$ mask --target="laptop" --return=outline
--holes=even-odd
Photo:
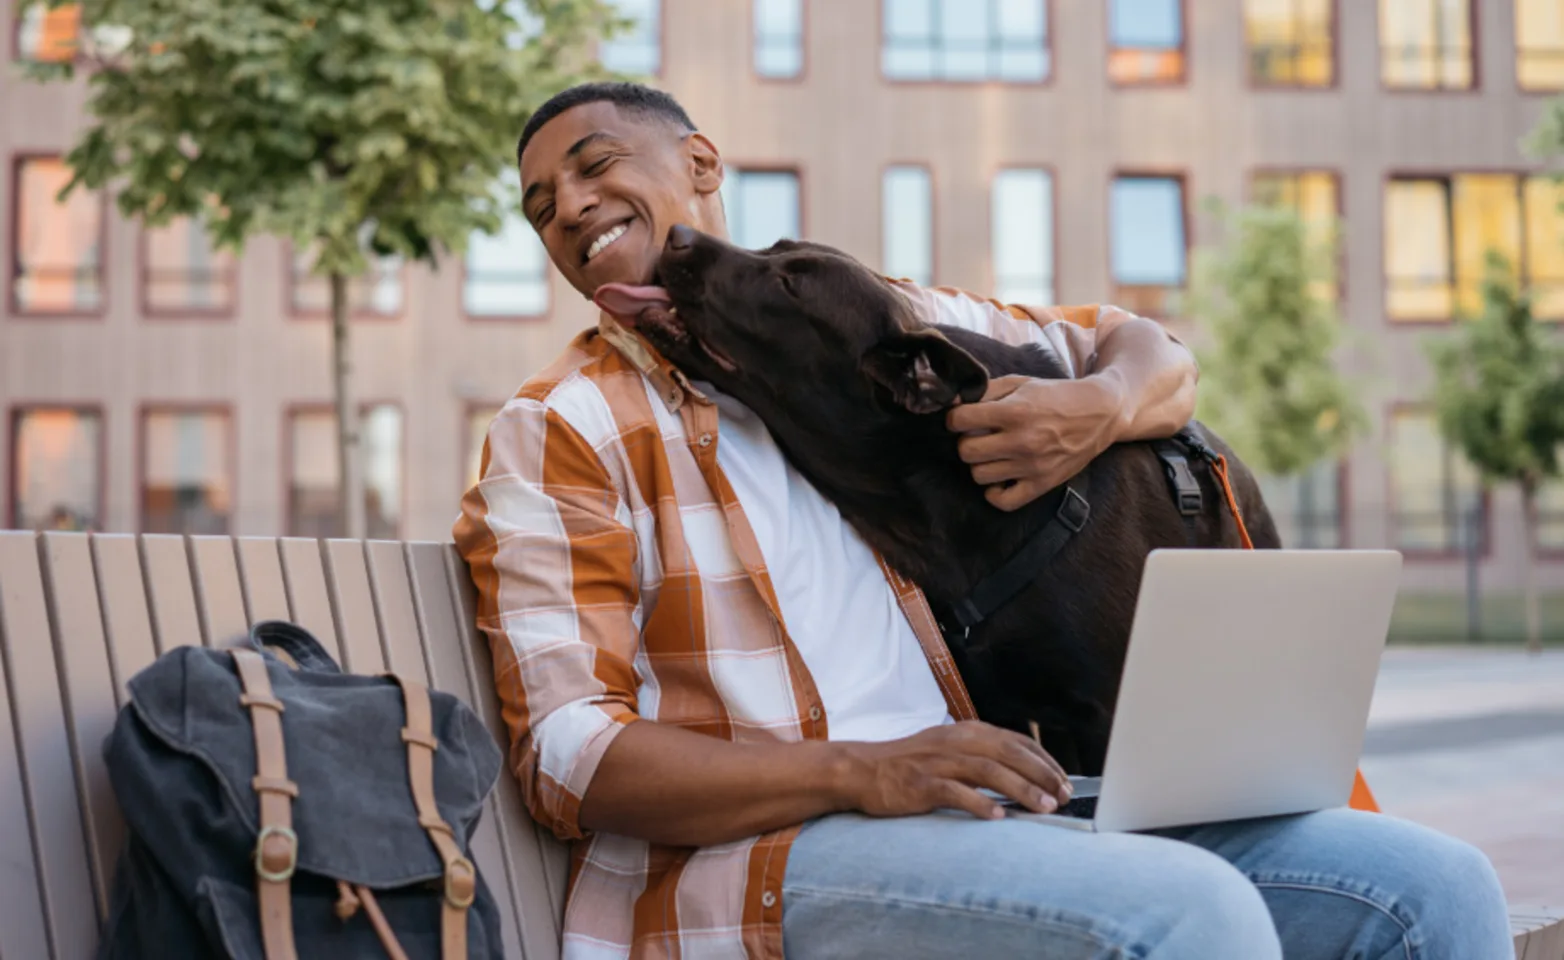
[[[1102,777],[1073,779],[1077,791],[1069,804],[1052,814],[1034,814],[1007,802],[1009,815],[1056,825],[1101,832],[1133,831],[1313,811],[1345,805],[1350,795],[1400,576],[1401,554],[1391,550],[1156,550],[1147,557]]]

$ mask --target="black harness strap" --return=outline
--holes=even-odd
[[[999,568],[975,585],[968,595],[950,605],[940,625],[946,634],[964,638],[969,631],[1002,607],[1034,580],[1039,570],[1059,553],[1072,537],[1083,529],[1091,516],[1091,505],[1087,498],[1089,490],[1088,473],[1084,471],[1066,484],[1058,510],[1045,526]]]
[[[1151,446],[1161,462],[1165,476],[1171,488],[1174,502],[1180,514],[1185,517],[1195,517],[1201,515],[1203,508],[1203,498],[1201,489],[1193,474],[1178,438],[1158,441]]]

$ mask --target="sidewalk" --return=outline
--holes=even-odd
[[[1517,648],[1396,648],[1386,652],[1376,690],[1361,767],[1385,811],[1433,826],[1477,845],[1493,859],[1511,903],[1564,905],[1564,650],[1554,649],[1534,657]]]

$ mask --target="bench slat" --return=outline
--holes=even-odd
[[[49,943],[42,898],[39,887],[33,835],[35,829],[24,786],[17,733],[13,725],[10,689],[12,682],[7,665],[10,656],[0,656],[0,957],[49,957]],[[13,572],[7,564],[10,553],[0,553],[0,612],[7,606],[10,592],[21,589],[21,578],[12,586]],[[0,615],[0,652],[9,648],[6,618]],[[32,538],[31,533],[0,533],[0,541],[14,537]]]
[[[200,646],[204,642],[196,609],[195,598],[191,580],[189,559],[183,537],[175,535],[144,535],[141,540],[144,574],[150,599],[154,636],[159,653],[165,653],[179,646]]]
[[[1557,908],[1517,906],[1510,909],[1511,927],[1516,939],[1518,960],[1564,960],[1564,909]]]
[[[385,659],[368,579],[363,542],[355,540],[329,540],[324,542],[324,557],[328,574],[328,585],[344,656],[343,667],[350,672],[367,675],[385,672]]]
[[[481,690],[475,695],[462,653],[464,640],[447,581],[445,556],[448,546],[431,543],[408,544],[407,552],[419,625],[431,665],[431,685],[455,696],[481,716]],[[473,838],[472,856],[495,897],[502,922],[502,938],[506,957],[522,957],[533,960],[534,954],[522,952],[522,921],[525,914],[516,893],[511,851],[499,814],[504,802],[497,784]],[[499,778],[501,782],[512,779],[507,763]],[[504,752],[504,737],[499,740]]]
[[[208,646],[224,647],[247,633],[250,621],[241,589],[233,539],[225,536],[192,536],[188,542],[201,624]]]
[[[312,539],[286,538],[279,542],[280,553],[288,598],[294,622],[308,630],[321,642],[339,665],[345,662],[335,626],[322,560],[320,542]]]
[[[86,960],[94,955],[98,925],[83,922],[82,914],[94,898],[66,715],[53,652],[54,637],[48,615],[40,572],[38,540],[32,533],[0,534],[0,631],[19,748],[21,781],[31,815],[35,859],[55,960]]]
[[[125,702],[125,688],[130,678],[152,663],[157,654],[148,607],[137,540],[134,536],[97,534],[92,536],[90,541],[108,644],[117,682],[115,692],[116,704],[121,707]]]
[[[526,810],[514,775],[501,777],[496,794],[499,800],[498,818],[502,826],[508,860],[514,870],[527,960],[555,960],[559,959],[567,851]],[[503,746],[510,743],[495,691],[492,658],[487,639],[476,627],[476,594],[467,569],[453,547],[446,551],[447,582],[465,643],[461,644],[473,686],[477,692],[475,708]]]
[[[114,863],[124,843],[125,826],[114,802],[102,748],[116,721],[116,686],[109,650],[104,634],[88,536],[74,533],[46,533],[43,538],[43,559],[51,620],[54,625],[55,657],[60,666],[79,795],[86,799],[84,822],[99,923],[107,920]]]
[[[364,545],[374,603],[390,670],[429,685],[429,674],[414,608],[409,575],[401,543],[389,541],[372,541]]]
[[[288,620],[292,617],[282,572],[279,549],[279,541],[274,538],[243,537],[236,540],[239,575],[250,623],[273,619]]]

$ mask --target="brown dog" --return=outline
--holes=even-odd
[[[960,457],[943,415],[954,403],[981,399],[990,376],[1020,374],[1049,379],[1067,375],[1056,357],[1040,347],[1013,347],[960,329],[922,326],[905,296],[855,260],[827,246],[785,241],[755,253],[679,226],[672,231],[659,266],[662,288],[612,285],[598,291],[598,304],[640,330],[674,365],[743,402],[760,416],[790,460],[889,564],[924,590],[944,627],[980,718],[1025,733],[1037,729],[1044,745],[1071,773],[1100,774],[1145,556],[1156,547],[1237,547],[1237,527],[1209,470],[1193,466],[1203,505],[1197,516],[1181,516],[1158,456],[1147,443],[1119,444],[1095,460],[1072,485],[1089,491],[1090,519],[1037,568],[1029,568],[1000,608],[968,630],[953,626],[954,612],[977,586],[1035,540],[1067,503],[1063,486],[1013,514],[991,506]],[[1277,533],[1252,476],[1219,440],[1209,442],[1227,457],[1233,487],[1256,547],[1279,547]]]

